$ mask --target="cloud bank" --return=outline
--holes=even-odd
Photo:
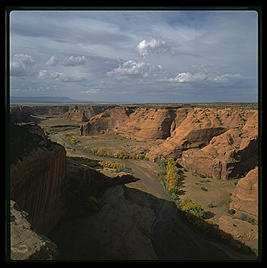
[[[102,101],[98,97],[102,95],[105,101],[136,102],[134,101],[156,102],[235,101],[239,102],[258,101],[258,14],[253,11],[198,10],[130,11],[84,11],[43,11],[11,11],[10,16],[10,75],[11,95],[32,96],[42,94],[59,96],[63,95],[75,99]],[[101,92],[95,90],[101,88]]]

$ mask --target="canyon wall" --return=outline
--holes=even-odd
[[[108,106],[110,105],[93,105],[89,106],[87,105],[81,106],[75,105],[75,107],[71,109],[71,108],[66,112],[65,117],[65,118],[76,121],[77,122],[86,122],[93,116],[103,112],[107,109],[111,107],[114,107],[114,105]]]
[[[116,107],[111,107],[103,112],[91,118],[88,122],[81,126],[81,135],[92,135],[110,133],[117,134],[129,138],[141,141],[150,140],[157,140],[162,142],[152,147],[146,156],[153,161],[159,160],[168,156],[172,156],[176,158],[178,163],[184,167],[202,174],[219,179],[224,179],[241,177],[257,164],[258,140],[258,111],[250,108],[232,107],[217,108],[184,106],[185,107],[135,107],[120,106]]]
[[[13,156],[14,160],[10,167],[10,198],[16,201],[21,208],[30,214],[30,220],[34,229],[43,234],[45,234],[49,232],[63,215],[63,204],[61,192],[62,182],[64,181],[66,173],[66,161],[65,157],[66,153],[64,147],[58,144],[50,142],[35,133],[25,132],[23,133],[29,137],[29,142],[35,143],[34,138],[38,137],[41,141],[34,147],[29,149],[26,154],[21,152],[16,151],[17,161]],[[42,130],[36,127],[35,130],[42,132]],[[11,133],[16,137],[16,133]],[[21,138],[17,135],[17,139]]]
[[[9,183],[10,189],[10,249],[11,259],[15,260],[30,259],[37,259],[48,260],[56,258],[60,254],[56,245],[44,236],[51,232],[58,223],[76,215],[83,215],[93,209],[97,208],[94,202],[95,198],[99,193],[112,186],[132,182],[136,179],[129,175],[120,175],[112,179],[88,167],[78,164],[66,160],[66,153],[64,147],[49,140],[42,129],[35,124],[31,123],[22,125],[10,124],[10,149],[9,153],[10,159],[10,179]]]
[[[70,107],[71,106],[65,105],[48,105],[32,106],[16,105],[12,105],[10,108],[10,115],[11,121],[16,122],[32,122],[37,120],[38,119],[32,117],[32,115],[62,115],[69,111]]]

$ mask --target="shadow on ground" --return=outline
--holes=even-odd
[[[98,210],[86,213],[82,216],[70,218],[60,222],[48,236],[58,245],[61,255],[60,259],[67,260],[178,260],[205,260],[209,261],[220,260],[253,260],[257,258],[252,251],[244,245],[240,248],[233,247],[228,241],[224,241],[220,238],[204,232],[189,222],[181,213],[173,202],[158,198],[152,195],[142,191],[122,185],[117,185],[106,190],[99,199],[99,205]]]

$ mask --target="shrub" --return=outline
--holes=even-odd
[[[204,215],[204,210],[201,206],[194,202],[190,199],[185,199],[181,201],[180,200],[179,206],[182,211],[189,213],[198,217],[203,217]]]
[[[125,168],[125,164],[120,163],[116,162],[100,161],[99,160],[99,165],[103,167],[114,169],[119,170],[121,170]]]
[[[236,211],[233,209],[229,209],[228,212],[228,214],[232,215],[235,214]]]
[[[173,188],[177,189],[178,187],[179,182],[180,178],[179,174],[179,170],[173,157],[168,157],[165,161],[166,174],[165,177],[166,181],[168,185],[168,189],[169,191]]]
[[[208,206],[208,208],[215,208],[217,206],[212,203],[209,203]]]

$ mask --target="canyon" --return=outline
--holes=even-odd
[[[11,259],[78,259],[82,260],[97,259],[155,260],[159,259],[188,260],[194,258],[202,260],[233,259],[255,259],[254,255],[245,247],[246,251],[239,251],[226,245],[221,241],[208,238],[180,216],[175,205],[161,188],[158,180],[149,169],[149,163],[154,164],[171,156],[180,167],[215,180],[230,181],[238,178],[238,182],[232,194],[229,209],[235,210],[235,216],[245,215],[250,218],[258,220],[258,110],[254,107],[233,106],[185,105],[61,105],[57,106],[24,106],[11,109],[10,146],[10,171],[11,227]],[[67,158],[68,150],[61,145],[49,139],[44,130],[35,123],[41,121],[43,116],[51,117],[58,116],[64,120],[75,122],[80,137],[84,139],[97,135],[113,135],[140,143],[149,141],[153,145],[143,149],[142,153],[149,160],[139,172],[134,171],[133,175],[120,173],[112,178],[96,170],[74,162]],[[257,247],[258,226],[224,214],[217,222],[220,229],[252,247]],[[243,236],[234,226],[239,226],[244,232]],[[249,237],[244,234],[249,229],[253,229]],[[138,165],[133,162],[132,167],[138,171]],[[34,123],[14,123],[29,121]],[[44,246],[31,247],[39,244]],[[25,232],[25,237],[19,234]]]
[[[143,140],[154,140],[160,142],[152,147],[146,155],[150,160],[154,161],[171,155],[178,159],[177,161],[184,167],[217,179],[225,179],[241,177],[257,165],[258,143],[258,110],[239,108],[179,107],[161,107],[157,108],[135,107],[129,107],[120,107],[110,108],[90,118],[89,121],[81,126],[81,135],[86,135],[110,133],[114,133],[130,139]]]

